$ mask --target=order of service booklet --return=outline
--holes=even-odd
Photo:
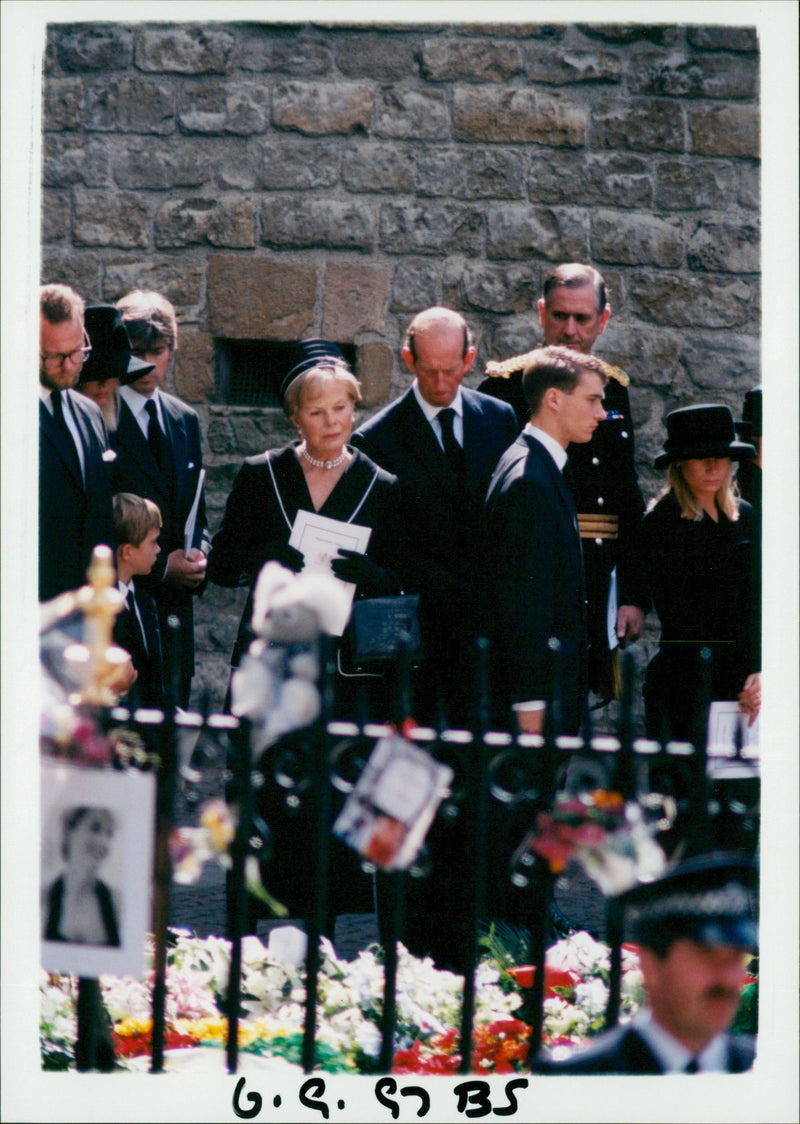
[[[333,573],[330,562],[337,556],[339,547],[365,553],[371,534],[371,528],[356,524],[336,520],[301,509],[296,516],[289,541],[290,545],[301,551],[305,560],[305,568],[309,571],[322,571],[334,577],[349,595],[345,611],[330,631],[332,635],[341,635],[349,619],[355,588],[354,584],[341,581]]]

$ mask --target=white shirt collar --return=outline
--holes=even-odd
[[[551,455],[560,471],[562,471],[567,461],[567,451],[553,437],[538,427],[529,422],[523,429],[523,433],[530,435],[537,439],[547,450]]]
[[[424,399],[419,388],[418,380],[415,378],[412,384],[412,390],[419,405],[425,416],[429,422],[433,421],[443,407],[433,406]],[[463,402],[461,386],[457,388],[456,394],[450,406],[460,418],[463,414]]]
[[[120,394],[138,420],[141,414],[143,414],[146,406],[149,401],[154,401],[156,405],[157,416],[163,422],[159,388],[157,386],[151,395],[147,397],[134,390],[131,386],[122,386],[120,389]]]
[[[641,1008],[634,1017],[632,1024],[656,1056],[666,1072],[673,1073],[684,1072],[687,1064],[695,1057],[700,1072],[725,1072],[727,1068],[728,1053],[725,1035],[716,1035],[699,1054],[695,1055],[657,1022],[649,1008]]]
[[[40,401],[44,403],[50,412],[53,413],[53,404],[51,400],[53,389],[39,384]],[[62,403],[67,403],[68,410],[70,406],[70,402],[67,390],[72,388],[64,388],[61,392],[61,399]]]

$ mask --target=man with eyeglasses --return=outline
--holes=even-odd
[[[111,488],[107,431],[100,411],[94,403],[73,390],[91,346],[84,325],[84,301],[74,290],[63,284],[49,284],[40,289],[40,462],[39,485],[39,601],[45,601],[86,584],[86,572],[94,545],[105,544],[115,549]]]

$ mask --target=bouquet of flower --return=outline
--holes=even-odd
[[[561,873],[574,858],[607,896],[617,895],[640,881],[649,881],[659,876],[666,864],[666,855],[653,837],[656,825],[647,824],[641,805],[635,801],[625,801],[620,794],[599,789],[589,793],[557,795],[551,812],[538,813],[534,831],[524,840],[515,857],[515,865],[524,864],[531,852],[546,859],[552,872]]]
[[[272,1064],[300,1067],[305,1014],[305,934],[290,925],[273,930],[267,946],[254,936],[242,941],[242,1008],[238,1044],[243,1057],[270,1059]],[[380,1025],[384,979],[380,950],[371,947],[349,962],[338,958],[331,943],[322,937],[315,1066],[330,1072],[376,1073],[381,1045]],[[401,945],[396,996],[397,1015],[393,1067],[395,1073],[456,1074],[462,1057],[459,1031],[464,978],[436,968],[431,960],[412,957]],[[180,1058],[198,1057],[198,1047],[220,1049],[226,1044],[228,1024],[222,1013],[230,966],[230,943],[217,937],[202,939],[177,931],[168,953],[166,1019],[167,1070],[179,1068]],[[543,1042],[555,1055],[603,1030],[610,964],[610,948],[582,931],[549,947],[546,954]],[[516,1016],[526,989],[532,985],[534,968],[512,964],[497,941],[478,966],[471,1069],[483,1075],[525,1071],[531,1027]],[[113,1024],[115,1049],[121,1069],[140,1070],[148,1067],[152,1035],[151,1013],[153,970],[143,978],[100,976],[103,1000]],[[76,981],[70,976],[41,973],[40,1042],[44,1069],[71,1068],[76,1036]],[[620,1020],[628,1020],[642,1001],[642,979],[635,946],[623,945]],[[743,990],[743,1031],[751,1028],[749,1018],[757,996],[757,977],[752,976]],[[152,964],[152,939],[147,950]]]

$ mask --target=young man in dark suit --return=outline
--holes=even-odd
[[[374,461],[399,478],[410,546],[412,583],[421,596],[420,619],[425,656],[414,685],[415,719],[424,723],[470,724],[475,712],[476,638],[488,630],[484,561],[480,554],[482,509],[488,483],[499,457],[516,436],[517,426],[511,407],[461,385],[477,354],[464,318],[448,308],[433,307],[418,314],[409,327],[401,354],[415,381],[405,393],[359,427],[351,440]]]
[[[642,631],[644,616],[641,607],[632,603],[630,556],[633,541],[645,508],[638,484],[634,458],[634,433],[628,389],[628,375],[609,365],[605,397],[606,415],[588,443],[572,445],[563,477],[574,499],[583,548],[587,599],[588,665],[589,687],[596,696],[598,706],[620,695],[618,645],[635,641]],[[547,272],[538,308],[545,346],[562,346],[589,355],[612,315],[604,278],[594,267],[580,263],[562,263]],[[487,364],[487,377],[478,389],[514,405],[520,428],[528,422],[529,413],[522,387],[522,372],[530,353]],[[617,635],[614,641],[609,638],[609,620]]]
[[[158,541],[162,523],[159,510],[153,501],[128,493],[116,493],[113,501],[115,528],[117,543],[117,564],[118,586],[125,599],[125,606],[116,618],[114,629],[114,641],[130,654],[137,676],[124,701],[132,709],[138,706],[163,709],[165,702],[161,637],[155,601],[138,580],[150,574],[161,551]]]
[[[606,378],[605,365],[597,358],[554,346],[532,352],[523,372],[523,387],[530,410],[530,422],[497,464],[486,499],[487,568],[492,580],[494,623],[493,693],[500,721],[509,725],[508,705],[514,710],[514,726],[524,733],[542,733],[546,708],[553,706],[555,733],[575,733],[580,725],[585,687],[586,628],[585,587],[580,537],[574,503],[562,475],[570,443],[587,443],[605,414],[603,401]]]
[[[619,902],[631,926],[630,936],[639,946],[640,964],[648,1001],[629,1022],[611,1030],[559,1061],[543,1053],[533,1067],[536,1072],[553,1075],[741,1073],[751,1068],[755,1055],[755,1040],[749,1036],[728,1033],[739,1008],[747,958],[757,950],[757,867],[746,857],[719,853],[690,858],[654,882],[641,884],[620,897]]]
[[[161,389],[177,346],[178,332],[174,306],[159,293],[136,291],[119,300],[117,307],[122,313],[135,355],[153,365],[153,370],[120,390],[121,401],[118,425],[111,442],[117,454],[113,480],[114,492],[128,492],[149,498],[157,504],[162,515],[161,553],[146,584],[158,608],[167,675],[177,664],[178,682],[176,701],[180,707],[188,704],[194,666],[193,597],[204,587],[207,555],[211,545],[202,493],[190,544],[186,550],[186,523],[195,499],[202,462],[200,427],[196,411]],[[180,628],[176,639],[166,623],[171,615],[177,618]]]
[[[94,546],[100,544],[114,546],[110,464],[107,431],[99,408],[74,390],[85,361],[92,355],[92,342],[85,331],[83,299],[67,285],[50,284],[40,290],[40,396],[39,419],[40,451],[39,493],[39,601],[44,601],[86,584],[86,573]]]

